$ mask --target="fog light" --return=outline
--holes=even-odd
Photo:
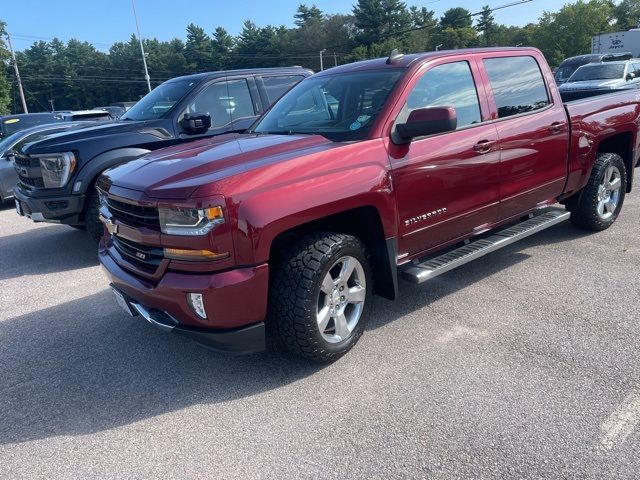
[[[187,298],[188,302],[196,314],[203,319],[207,319],[207,315],[205,309],[203,299],[203,295],[199,293],[188,293]]]
[[[171,248],[164,248],[164,256],[169,259],[189,261],[210,261],[223,259],[229,257],[229,252],[218,253],[208,250],[191,250]]]

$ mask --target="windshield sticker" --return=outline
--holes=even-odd
[[[20,120],[19,118],[15,118],[13,119],[9,119],[4,122],[6,124],[11,124],[19,122]]]
[[[357,118],[357,122],[364,123],[368,121],[371,117],[370,115],[361,115]]]
[[[359,129],[362,125],[363,124],[358,121],[354,121],[350,126],[350,130],[354,131]]]

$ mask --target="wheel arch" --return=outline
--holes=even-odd
[[[635,137],[633,133],[629,131],[625,131],[603,139],[597,144],[595,153],[596,157],[600,153],[613,153],[619,155],[622,159],[625,165],[627,178],[626,193],[630,193],[633,185],[634,170],[633,165],[637,153],[634,148]]]
[[[283,231],[274,237],[270,245],[269,257],[270,261],[277,261],[278,257],[304,235],[317,231],[328,231],[345,234],[352,235],[360,239],[366,246],[370,254],[373,272],[374,284],[374,292],[382,297],[394,300],[398,295],[397,264],[397,245],[395,237],[386,238],[381,215],[377,208],[372,205],[365,205],[336,213],[304,223]]]

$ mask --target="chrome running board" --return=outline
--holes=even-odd
[[[441,255],[422,262],[414,261],[399,268],[403,278],[410,282],[420,284],[483,256],[514,243],[566,220],[570,217],[570,213],[563,209],[553,208],[506,229],[495,233],[489,236],[470,243]]]

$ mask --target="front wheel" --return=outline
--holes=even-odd
[[[591,230],[600,231],[607,229],[615,222],[622,208],[625,197],[627,179],[625,164],[619,155],[611,153],[600,153],[597,157],[593,167],[590,179],[576,200],[570,204],[571,221],[574,225]]]
[[[98,244],[104,233],[104,226],[99,219],[99,215],[100,199],[97,190],[93,188],[89,196],[85,210],[85,219],[86,231],[95,242]]]
[[[291,352],[318,362],[334,361],[351,349],[362,335],[371,304],[372,284],[369,259],[364,246],[358,238],[348,235],[322,232],[306,236],[276,265],[270,290],[269,315],[268,321],[280,343]]]

